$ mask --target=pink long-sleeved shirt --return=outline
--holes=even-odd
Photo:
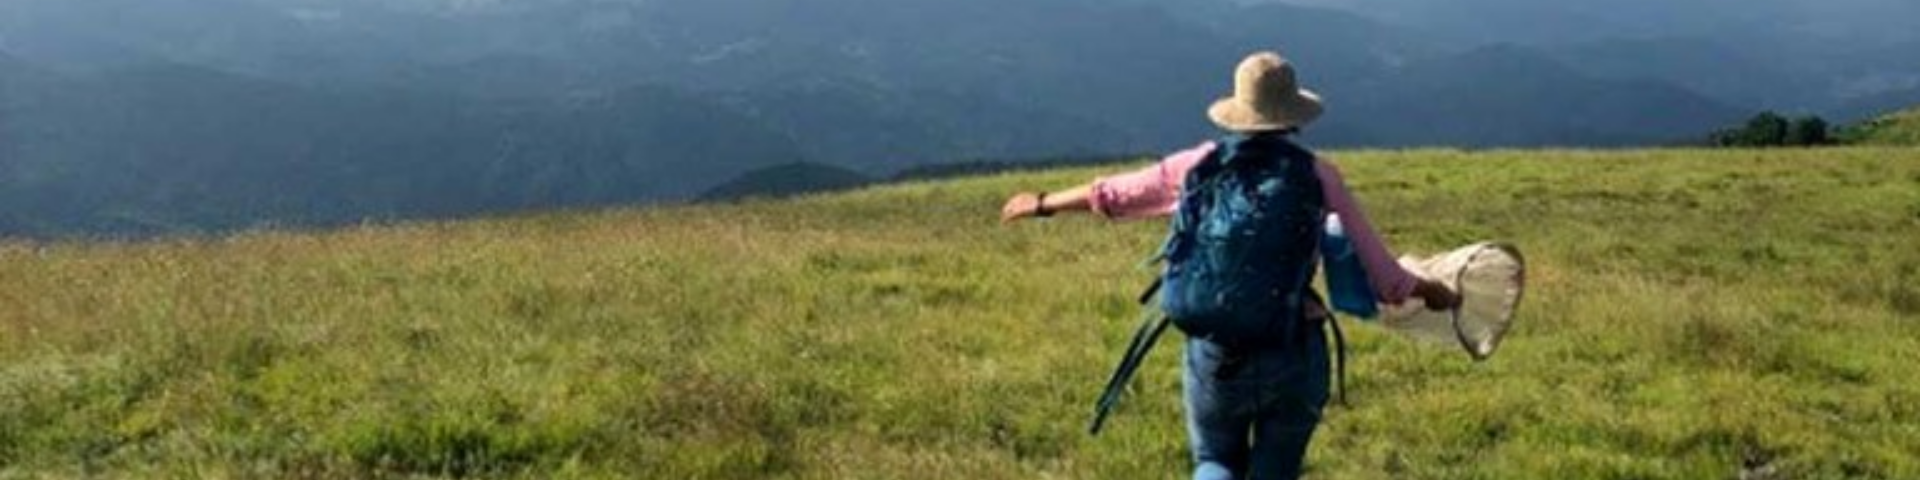
[[[1155,164],[1136,171],[1097,179],[1093,184],[1089,199],[1094,212],[1112,219],[1121,220],[1166,217],[1176,211],[1181,188],[1188,171],[1214,150],[1215,144],[1210,142],[1176,153]],[[1389,304],[1401,304],[1413,293],[1418,281],[1416,276],[1402,268],[1371,226],[1367,217],[1346,187],[1342,176],[1336,167],[1323,159],[1315,161],[1316,172],[1321,182],[1326,204],[1331,211],[1338,215],[1345,233],[1350,239],[1365,268],[1369,282],[1380,301]]]

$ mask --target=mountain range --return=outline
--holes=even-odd
[[[1314,5],[1216,0],[786,0],[0,0],[0,201],[0,235],[139,234],[464,215],[497,211],[691,199],[762,170],[808,163],[876,179],[932,164],[967,160],[1135,155],[1182,147],[1214,134],[1201,113],[1208,101],[1229,91],[1232,64],[1249,50],[1276,48],[1300,64],[1305,82],[1328,99],[1329,115],[1305,134],[1319,146],[1617,146],[1687,141],[1763,107],[1864,116],[1904,102],[1920,71],[1902,38],[1867,40],[1805,66],[1773,61],[1739,31],[1707,37],[1630,35],[1556,38],[1516,34],[1511,42],[1469,34],[1437,15],[1424,22],[1370,13],[1378,4],[1329,1]]]

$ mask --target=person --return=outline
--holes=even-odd
[[[1330,393],[1327,339],[1314,333],[1282,345],[1247,349],[1188,334],[1183,357],[1183,400],[1196,479],[1293,478],[1299,476],[1307,447]],[[1083,212],[1114,220],[1160,218],[1177,214],[1186,175],[1223,144],[1212,141],[1168,156],[1154,164],[1135,171],[1102,177],[1082,186],[1051,192],[1022,192],[1009,197],[1001,211],[1004,224],[1062,213]],[[1241,142],[1288,140],[1324,111],[1319,96],[1298,86],[1293,65],[1276,53],[1260,52],[1248,56],[1236,69],[1234,94],[1213,104],[1207,114],[1213,122]],[[1324,205],[1321,215],[1334,214],[1363,264],[1369,286],[1381,303],[1398,304],[1416,297],[1433,310],[1448,310],[1459,303],[1459,295],[1438,282],[1421,278],[1403,269],[1375,232],[1333,163],[1304,150],[1309,155]],[[1331,315],[1316,296],[1311,302],[1300,302],[1301,314],[1315,333]],[[1311,255],[1318,245],[1308,241],[1295,247]]]

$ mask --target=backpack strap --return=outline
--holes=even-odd
[[[1348,346],[1334,306],[1324,300],[1321,304],[1327,315],[1325,321],[1333,339],[1333,348],[1331,353],[1334,357],[1338,392],[1338,401],[1342,407],[1351,407],[1348,397],[1349,388],[1347,384],[1346,363],[1349,355]],[[1286,157],[1306,161],[1317,161],[1317,155],[1287,138],[1276,138],[1276,144]],[[1330,272],[1337,267],[1326,261],[1328,237],[1323,227],[1319,255],[1323,260],[1323,267]],[[1312,291],[1306,285],[1312,281],[1310,276],[1302,285],[1303,291]],[[1343,236],[1339,241],[1347,241]]]
[[[1225,136],[1213,141],[1214,149],[1188,171],[1183,180],[1179,198],[1183,203],[1191,197],[1190,193],[1205,189],[1221,178],[1219,174],[1227,162],[1237,155],[1240,142],[1245,141],[1239,136]],[[1193,220],[1181,209],[1176,209],[1171,222],[1168,235],[1154,256],[1150,257],[1144,264],[1152,265],[1168,258],[1179,245],[1186,230],[1190,228]]]
[[[1153,305],[1166,278],[1163,271],[1144,289],[1137,299],[1143,310],[1141,323],[1096,404],[1094,415],[1089,427],[1089,433],[1096,436],[1102,431],[1105,421],[1117,406],[1126,388],[1157,341],[1172,324],[1171,319]],[[1216,181],[1221,165],[1236,153],[1238,139],[1228,137],[1214,141],[1215,148],[1189,171],[1184,179],[1180,197],[1183,202],[1190,197],[1189,193],[1209,182]],[[1168,235],[1157,252],[1142,263],[1142,267],[1150,267],[1167,259],[1180,244],[1191,220],[1183,212],[1175,211]]]
[[[1346,363],[1348,355],[1348,347],[1344,334],[1336,316],[1329,309],[1326,322],[1334,339],[1334,350],[1338,391],[1338,400],[1341,406],[1351,408],[1348,398],[1349,389],[1346,383]]]
[[[1118,404],[1126,388],[1147,356],[1151,349],[1172,323],[1170,319],[1155,308],[1146,308],[1143,320],[1121,361],[1112,375],[1096,405],[1094,415],[1089,428],[1089,433],[1096,436],[1100,433],[1107,418]]]

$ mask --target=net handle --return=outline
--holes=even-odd
[[[1483,362],[1492,356],[1490,352],[1481,352],[1477,345],[1468,337],[1464,327],[1461,322],[1461,314],[1466,302],[1466,297],[1464,289],[1464,276],[1480,255],[1486,252],[1490,247],[1482,244],[1469,255],[1464,265],[1455,273],[1453,285],[1459,297],[1459,301],[1450,312],[1450,322],[1458,340],[1463,348],[1475,362]]]
[[[1514,280],[1524,283],[1526,277],[1524,256],[1510,244],[1495,242],[1480,245],[1468,257],[1466,264],[1455,275],[1454,284],[1457,289],[1464,285],[1464,278],[1471,265],[1483,254],[1491,250],[1498,250],[1510,255],[1521,265]],[[1460,318],[1466,302],[1466,296],[1462,288],[1460,302],[1451,312],[1451,321],[1457,338],[1463,347],[1476,362],[1484,361],[1492,357],[1492,351],[1481,352],[1467,335]],[[1513,307],[1517,308],[1524,294],[1523,290],[1516,293],[1513,299]],[[1518,312],[1508,312],[1508,315],[1514,315]]]

